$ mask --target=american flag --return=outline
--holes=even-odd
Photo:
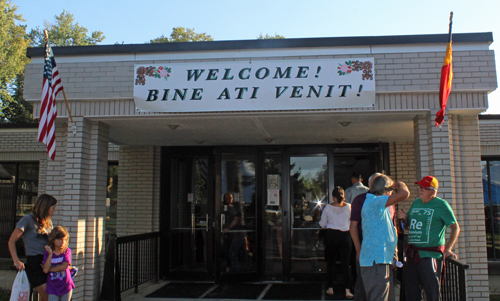
[[[43,80],[43,86],[41,102],[40,117],[38,136],[38,141],[46,144],[48,155],[54,161],[56,151],[55,130],[55,120],[57,116],[56,102],[55,99],[58,93],[63,90],[63,86],[50,44],[47,41],[46,46],[46,51],[44,63]]]

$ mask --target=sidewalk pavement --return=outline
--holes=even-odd
[[[125,301],[152,301],[165,300],[167,299],[145,298],[145,296],[153,292],[169,282],[166,281],[161,281],[158,283],[147,283],[140,286],[140,293],[135,294],[133,289],[127,291],[122,294],[122,299]],[[17,272],[13,270],[0,270],[0,289],[11,289],[14,280]],[[490,294],[493,295],[500,296],[500,274],[490,274],[489,277],[490,290]],[[186,299],[182,301],[190,301]],[[226,299],[225,299],[225,301],[231,301]]]

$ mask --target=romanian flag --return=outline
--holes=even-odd
[[[439,101],[441,109],[436,115],[435,123],[436,127],[440,126],[444,122],[445,111],[447,103],[448,98],[451,91],[452,81],[453,76],[452,67],[452,50],[451,27],[451,19],[450,22],[450,26],[449,41],[447,45],[445,59],[441,70],[441,74],[439,96]]]

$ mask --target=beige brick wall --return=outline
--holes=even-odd
[[[108,129],[103,124],[85,119],[81,117],[74,117],[75,122],[78,128],[78,132],[68,134],[65,160],[64,197],[64,211],[60,214],[63,218],[63,222],[68,228],[72,237],[70,245],[73,251],[73,262],[80,268],[79,277],[75,278],[74,298],[80,300],[94,300],[98,299],[101,284],[101,276],[103,272],[104,256],[104,233],[105,211],[108,134]]]
[[[407,201],[399,203],[397,206],[398,209],[409,209],[413,200],[418,197],[416,186],[413,182],[417,181],[416,174],[416,166],[415,147],[413,142],[408,142],[394,142],[390,143],[390,159],[391,175],[394,180],[406,183],[411,193],[410,197]]]
[[[439,108],[439,102],[436,93],[439,87],[439,75],[444,56],[444,52],[423,52],[345,55],[331,55],[312,56],[304,49],[304,56],[284,56],[279,52],[269,58],[261,57],[251,59],[275,59],[279,60],[296,59],[316,59],[363,57],[375,57],[377,100],[374,108],[356,108],[357,111],[374,110],[417,109]],[[115,61],[61,63],[58,65],[64,80],[64,84],[72,112],[80,112],[86,116],[115,115],[159,115],[163,113],[136,112],[133,97],[134,64],[150,64],[187,62],[191,60],[162,60],[160,54],[157,59],[148,61],[143,60]],[[483,51],[454,51],[454,77],[452,93],[448,102],[448,108],[476,108],[484,109],[488,107],[486,93],[497,88],[494,55],[493,51],[485,50]],[[39,113],[40,83],[42,76],[42,62],[37,62],[26,66],[25,93],[26,99],[33,101],[35,115]],[[251,57],[228,59],[203,59],[208,62],[234,60],[247,60]],[[67,116],[66,107],[60,106],[59,116]],[[349,111],[353,109],[335,109],[335,111]],[[466,94],[455,94],[460,91],[470,92]],[[428,91],[432,94],[421,94]],[[418,94],[408,94],[416,91]]]
[[[117,235],[122,236],[145,233],[151,232],[157,230],[153,217],[158,215],[158,209],[157,200],[159,192],[159,169],[157,166],[160,161],[158,155],[158,148],[146,146],[120,146],[119,173],[119,180],[117,216]]]
[[[481,152],[481,156],[500,156],[500,120],[480,120],[479,123],[480,134]]]
[[[480,140],[481,146],[492,145],[499,145],[500,143],[500,120],[496,120],[492,121],[488,120],[482,120],[484,121],[480,121],[479,128],[480,136]]]
[[[21,152],[38,153],[44,151],[46,148],[44,143],[38,142],[38,129],[34,128],[35,129],[5,129],[0,132],[0,153],[10,152],[15,153]]]
[[[439,87],[439,77],[445,54],[443,48],[443,52],[423,52],[401,53],[312,56],[308,55],[308,50],[304,50],[304,56],[296,57],[280,57],[280,50],[276,50],[277,55],[269,58],[278,60],[297,59],[371,57],[375,57],[376,85],[378,92],[391,91],[414,91],[418,92],[427,91],[436,91]],[[113,99],[125,97],[133,99],[134,64],[165,64],[179,62],[172,60],[157,60],[153,61],[92,62],[60,63],[58,65],[64,83],[66,94],[69,99],[87,99],[104,98]],[[454,51],[454,70],[453,91],[477,89],[494,90],[497,86],[494,55],[493,49],[482,51]],[[41,86],[37,83],[41,82],[43,64],[27,64],[25,75],[25,86],[24,97],[29,100],[39,100],[41,93]],[[206,59],[202,61],[224,61],[221,59]],[[229,59],[231,60],[251,59],[249,58]]]
[[[484,206],[482,182],[481,157],[477,116],[468,116],[452,115],[449,120],[450,128],[450,142],[452,174],[453,181],[452,185],[454,202],[453,207],[462,231],[458,241],[458,254],[460,259],[470,265],[467,275],[468,285],[468,297],[472,300],[489,300],[489,291],[488,270],[486,250],[484,215]]]
[[[119,159],[119,145],[113,144],[114,143],[109,143],[108,146],[108,160],[111,161],[118,161]]]
[[[152,231],[159,231],[160,227],[159,224],[161,218],[165,219],[170,217],[160,217],[160,187],[161,183],[160,181],[161,165],[161,146],[154,146],[154,169],[153,192],[153,202],[152,206],[153,210],[152,217]]]

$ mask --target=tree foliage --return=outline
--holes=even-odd
[[[0,0],[0,123],[5,123],[6,116],[8,116],[16,104],[16,98],[12,95],[22,87],[18,81],[23,79],[18,76],[23,72],[25,65],[29,60],[26,56],[26,50],[29,43],[26,37],[26,26],[17,23],[24,22],[22,15],[16,14],[17,7],[8,0]]]
[[[94,31],[88,36],[88,29],[82,26],[80,26],[78,22],[75,23],[74,15],[64,10],[60,15],[55,15],[55,23],[50,23],[47,19],[44,23],[44,27],[42,30],[39,26],[29,32],[29,37],[31,41],[31,46],[43,46],[45,38],[44,34],[44,30],[47,30],[51,45],[56,46],[76,46],[95,45],[99,42],[102,42],[105,38],[103,32],[99,31]]]
[[[159,43],[180,42],[188,42],[209,41],[213,41],[213,38],[205,33],[195,33],[194,28],[174,27],[170,36],[171,37],[167,37],[163,35],[157,38],[150,40],[149,43]]]
[[[0,92],[1,102],[0,123],[24,123],[35,122],[32,114],[33,108],[32,104],[24,100],[23,96],[24,80],[24,68],[29,59],[26,56],[26,52],[27,46],[36,47],[40,47],[44,45],[45,41],[44,29],[48,31],[49,39],[52,46],[75,46],[94,45],[104,40],[105,37],[101,31],[94,31],[88,36],[88,29],[75,22],[74,15],[64,10],[61,14],[55,16],[55,23],[44,21],[44,28],[37,27],[26,34],[26,26],[19,25],[15,25],[15,21],[23,21],[20,15],[15,15],[15,10],[18,7],[10,7],[8,0],[0,0],[0,7],[2,10],[0,18],[0,55],[2,64],[0,64],[0,77],[1,83]],[[14,47],[11,45],[17,45],[13,50],[4,52],[7,46]],[[3,37],[4,32],[9,33],[9,29],[11,33],[7,35],[12,39],[10,40]],[[9,81],[3,81],[8,75]],[[5,67],[7,71],[2,70]]]
[[[285,39],[285,37],[281,35],[275,33],[275,34],[276,35],[272,36],[268,34],[267,33],[264,37],[261,32],[257,38],[258,39]]]
[[[11,101],[5,102],[2,108],[2,112],[0,118],[0,124],[5,123],[32,123],[36,121],[33,117],[33,104],[24,100],[23,96],[24,84],[24,73],[20,72],[12,85],[12,89]]]

